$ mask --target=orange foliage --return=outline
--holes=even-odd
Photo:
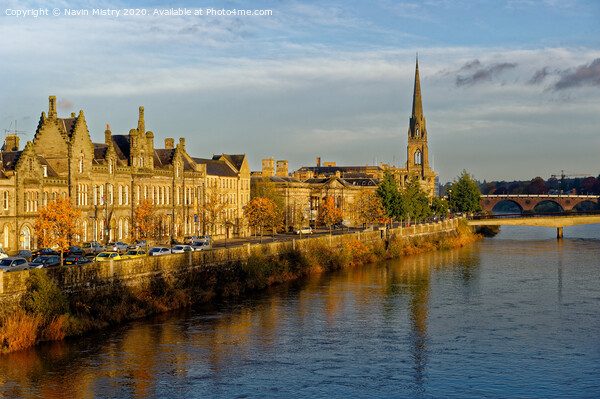
[[[273,201],[267,198],[259,197],[255,197],[249,202],[244,210],[244,215],[248,220],[249,225],[254,228],[265,228],[277,228],[281,226],[283,222],[283,217],[281,211]]]
[[[70,198],[59,199],[55,201],[49,202],[47,206],[40,210],[34,226],[36,236],[38,237],[38,246],[41,248],[49,248],[58,246],[60,250],[65,251],[70,247],[76,236],[82,234],[77,225],[77,221],[81,215],[81,210],[72,207]]]
[[[317,224],[322,225],[329,226],[333,224],[337,224],[342,222],[343,216],[342,209],[336,208],[333,197],[326,197],[325,201],[320,205],[317,217]]]
[[[33,315],[21,310],[3,317],[0,320],[0,349],[6,351],[14,351],[29,347],[35,344],[41,320],[39,316]]]
[[[157,224],[155,216],[155,212],[156,210],[153,204],[147,199],[142,199],[134,209],[133,213],[134,215],[134,234],[136,239],[147,239],[152,238],[156,235],[157,229]]]

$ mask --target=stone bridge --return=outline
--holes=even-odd
[[[501,202],[508,201],[513,203],[520,207],[521,212],[534,210],[535,206],[543,202],[553,202],[559,205],[563,211],[568,211],[573,209],[576,205],[587,201],[598,204],[600,196],[596,195],[528,195],[502,194],[500,195],[481,195],[480,201],[483,211],[492,211],[495,205]]]

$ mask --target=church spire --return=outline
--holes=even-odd
[[[421,96],[420,81],[419,76],[418,59],[417,55],[416,64],[415,76],[414,89],[413,98],[412,117],[418,119],[422,119],[423,115],[422,101]]]

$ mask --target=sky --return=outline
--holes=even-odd
[[[263,157],[289,161],[289,171],[316,164],[316,157],[342,165],[404,164],[417,53],[429,145],[429,161],[443,183],[455,179],[464,169],[480,180],[527,180],[562,173],[600,175],[600,0],[514,0],[230,1],[55,1],[51,2],[0,0],[0,124],[3,130],[19,129],[21,143],[32,140],[42,111],[48,112],[48,95],[57,97],[59,117],[83,110],[93,142],[103,142],[107,123],[113,134],[125,134],[137,126],[138,106],[145,107],[146,128],[154,133],[156,148],[164,148],[164,138],[186,137],[186,151],[195,158],[224,153],[246,154],[252,170],[260,170]],[[239,10],[252,10],[264,15],[233,15]],[[106,15],[93,15],[94,10],[103,10]],[[180,9],[193,15],[177,15]]]

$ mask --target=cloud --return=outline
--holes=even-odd
[[[553,85],[554,90],[561,90],[583,86],[600,86],[600,58],[596,58],[591,64],[579,66],[574,70],[570,69],[562,72],[560,80]]]
[[[506,70],[513,69],[518,65],[515,63],[496,63],[485,67],[478,59],[467,63],[460,68],[459,73],[464,72],[467,74],[456,76],[456,87],[471,86],[480,83],[493,80],[497,76]]]
[[[68,111],[73,109],[73,103],[68,100],[64,98],[59,101],[58,100],[57,106],[59,110],[64,111]]]
[[[531,85],[534,85],[542,83],[547,76],[549,75],[548,68],[549,67],[545,67],[540,70],[536,71],[534,75],[532,77],[527,83]]]

